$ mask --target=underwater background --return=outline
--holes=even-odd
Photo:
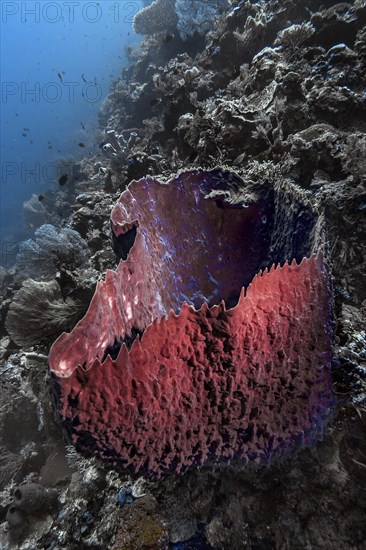
[[[1,0],[1,12],[0,357],[0,550],[366,550],[366,0],[25,0]]]
[[[46,190],[57,190],[58,180],[62,174],[60,162],[67,163],[97,151],[96,134],[98,127],[98,111],[109,90],[112,81],[118,78],[122,67],[129,64],[126,53],[126,48],[136,44],[140,39],[132,30],[133,17],[143,4],[138,0],[113,2],[106,0],[102,2],[28,2],[1,2],[1,69],[2,91],[1,114],[1,151],[2,173],[0,196],[0,228],[2,239],[2,254],[7,254],[19,240],[26,238],[32,233],[23,218],[23,202],[35,194],[41,194]]]

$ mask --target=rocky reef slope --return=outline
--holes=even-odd
[[[366,538],[366,238],[366,106],[365,83],[366,61],[366,1],[336,3],[332,0],[234,1],[208,33],[182,36],[171,21],[163,32],[144,26],[145,37],[139,51],[129,51],[133,62],[115,82],[100,112],[100,149],[94,156],[72,166],[67,182],[45,196],[41,210],[26,206],[27,220],[39,228],[30,240],[20,246],[13,267],[0,268],[1,301],[0,380],[0,429],[1,547],[28,549],[126,549],[204,548],[250,550],[363,550]],[[111,245],[109,218],[112,207],[130,180],[150,175],[166,180],[179,171],[201,167],[208,169],[219,165],[233,170],[253,186],[290,188],[325,218],[326,242],[333,278],[337,359],[333,389],[338,404],[324,438],[314,448],[303,450],[275,464],[241,468],[207,467],[157,481],[130,478],[126,473],[109,469],[95,458],[77,455],[58,423],[48,372],[48,351],[54,339],[64,330],[70,330],[85,312],[102,273],[118,264]],[[275,207],[284,219],[292,210],[291,196]]]

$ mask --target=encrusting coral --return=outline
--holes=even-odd
[[[143,8],[134,16],[134,31],[139,34],[147,35],[159,32],[166,32],[170,30],[174,30],[176,28],[178,20],[177,14],[175,10],[175,0],[155,0],[153,3]]]
[[[156,0],[150,4],[146,6],[137,13],[134,18],[134,29],[137,34],[151,35],[158,32],[165,32],[178,29],[181,39],[185,40],[196,32],[202,36],[212,28],[212,21],[223,11],[229,7],[229,0],[211,0],[208,2],[204,0],[191,0],[188,2],[185,0]]]
[[[178,17],[178,23],[177,25],[181,39],[186,40],[196,32],[201,35],[205,34],[212,29],[213,22],[221,12],[228,8],[229,4],[228,0],[210,0],[209,2],[200,0],[191,0],[188,2],[185,0],[176,0],[175,7]]]
[[[296,260],[255,275],[263,265],[271,266],[274,257],[284,262],[283,253],[300,260],[307,244],[309,253],[315,245],[314,235],[317,219],[312,219],[304,206],[300,216],[292,218],[293,250],[289,250],[285,234],[279,244],[280,207],[273,215],[273,199],[253,190],[244,199],[234,195],[244,184],[234,173],[217,169],[209,172],[198,170],[182,173],[166,186],[151,177],[132,183],[112,211],[111,220],[116,251],[127,258],[99,284],[86,315],[70,334],[62,334],[50,351],[50,367],[59,385],[61,418],[68,424],[79,448],[91,449],[108,461],[159,476],[170,470],[180,471],[187,466],[240,458],[244,461],[268,460],[299,441],[307,445],[321,432],[332,402],[332,330],[328,276],[320,253],[298,264]],[[180,222],[168,204],[174,203],[180,206]]]
[[[283,47],[291,50],[302,46],[305,42],[311,38],[315,31],[314,27],[310,23],[303,24],[296,24],[289,27],[279,32],[274,44],[283,46]]]

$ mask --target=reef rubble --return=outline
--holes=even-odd
[[[25,205],[25,218],[33,222],[35,234],[18,248],[18,258],[0,268],[0,548],[127,550],[147,549],[324,550],[364,550],[366,537],[366,217],[366,101],[364,81],[366,70],[366,1],[338,2],[331,0],[246,1],[234,0],[209,31],[187,37],[179,31],[174,16],[168,29],[147,32],[138,50],[130,51],[131,64],[113,85],[99,113],[101,147],[94,155],[74,164],[67,182],[35,209],[33,196]],[[272,463],[228,467],[210,464],[159,480],[131,476],[126,471],[109,466],[90,453],[79,454],[60,425],[48,365],[48,353],[53,342],[65,329],[70,330],[84,316],[100,279],[109,270],[116,269],[119,259],[111,247],[110,210],[131,181],[151,177],[164,183],[183,170],[211,170],[219,166],[236,173],[253,189],[262,188],[273,197],[278,227],[304,216],[296,205],[296,196],[321,218],[334,293],[336,367],[333,372],[332,393],[337,405],[321,441]],[[20,335],[21,323],[34,303],[33,329]],[[253,200],[247,188],[242,199]],[[241,191],[229,197],[235,204]],[[293,244],[289,233],[288,248]]]

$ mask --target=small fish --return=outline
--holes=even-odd
[[[78,147],[84,148],[87,146],[83,143],[81,141],[78,145],[80,146]]]
[[[52,145],[48,145],[48,148],[49,150],[53,148]]]
[[[31,130],[28,128],[23,128],[23,131],[28,132]]]
[[[246,153],[243,153],[238,156],[237,156],[233,162],[234,165],[240,165],[242,163],[246,156]]]
[[[27,134],[26,133],[22,133],[22,135],[23,137],[27,137]]]
[[[41,203],[43,201],[45,197],[43,196],[45,195],[40,194],[38,197],[38,199]]]
[[[59,79],[60,79],[61,82],[63,82],[63,77],[61,73],[59,71],[57,74]]]
[[[84,124],[82,123],[84,122],[80,122],[82,129],[85,130],[86,129]]]
[[[31,223],[28,223],[28,227],[31,229],[35,228],[33,227],[35,226]]]
[[[81,75],[82,80],[86,83],[87,81],[85,78],[84,74]]]
[[[59,179],[58,182],[60,186],[64,186],[66,183],[68,179],[68,175],[67,174],[63,174]]]

